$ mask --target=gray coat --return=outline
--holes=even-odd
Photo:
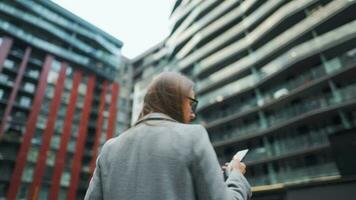
[[[250,185],[242,174],[237,171],[233,171],[227,181],[224,183],[222,171],[218,162],[217,157],[211,144],[206,131],[201,125],[191,125],[165,120],[150,120],[139,124],[128,130],[119,136],[108,141],[104,145],[98,158],[95,172],[86,193],[85,200],[92,200],[183,200],[243,200],[248,199],[251,195]],[[159,113],[153,113],[145,116],[150,119],[157,117],[173,120],[167,116]]]

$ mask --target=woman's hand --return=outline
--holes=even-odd
[[[229,162],[225,163],[226,164],[222,166],[222,169],[225,170],[231,171],[236,170],[240,171],[243,174],[247,173],[246,172],[246,165],[242,162],[240,162],[240,160],[236,158],[233,158],[229,164]]]
[[[243,174],[247,173],[246,172],[246,166],[243,162],[239,162],[241,161],[237,159],[233,159],[231,162],[231,167],[233,172],[233,170],[237,170],[239,171]]]

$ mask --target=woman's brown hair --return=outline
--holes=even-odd
[[[180,122],[183,122],[183,110],[182,106],[184,98],[189,97],[190,93],[194,86],[194,83],[188,78],[179,73],[175,72],[163,72],[156,77],[150,85],[146,94],[144,98],[143,107],[139,117],[139,119],[150,113],[155,112],[163,113]]]

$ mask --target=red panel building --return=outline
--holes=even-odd
[[[9,1],[0,3],[0,173],[0,198],[10,199],[82,199],[91,177],[100,147],[106,140],[116,135],[117,126],[124,130],[128,126],[121,127],[126,124],[117,119],[119,115],[124,122],[124,115],[119,113],[120,105],[125,104],[120,96],[121,86],[120,75],[126,61],[121,58],[120,50],[122,46],[122,42],[55,4],[50,1]]]

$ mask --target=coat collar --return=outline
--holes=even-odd
[[[151,119],[158,118],[166,119],[172,121],[178,122],[178,121],[165,114],[156,112],[152,113],[150,113],[145,116],[136,122],[136,124],[137,124],[143,121]]]

